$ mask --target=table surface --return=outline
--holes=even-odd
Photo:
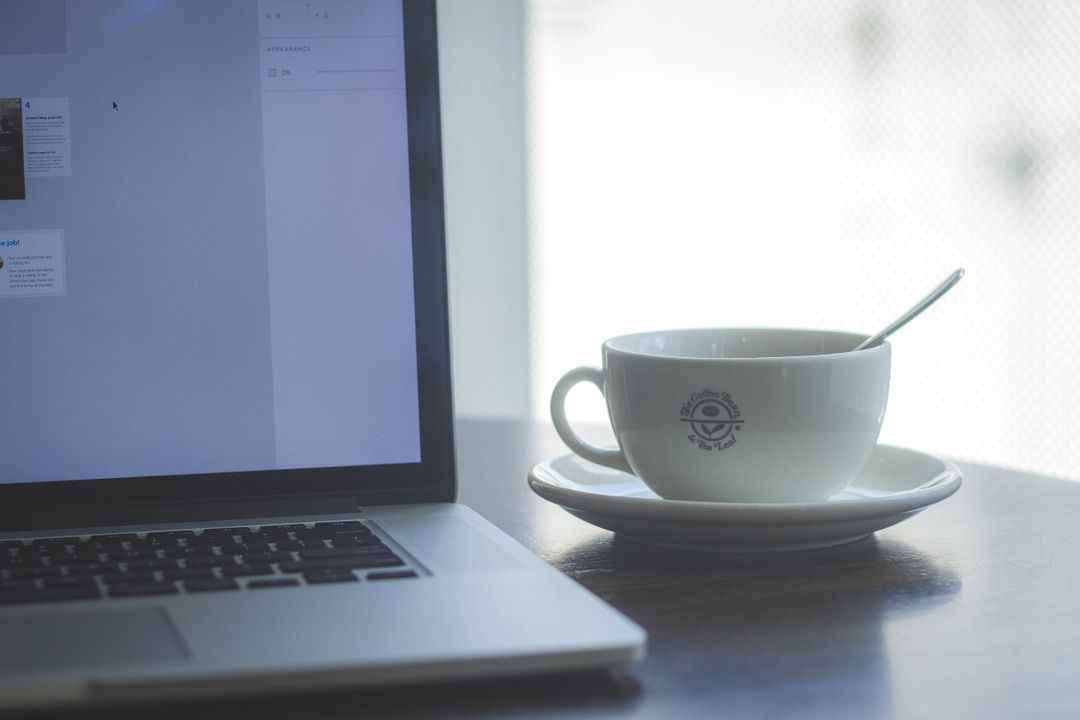
[[[732,555],[691,553],[645,547],[591,526],[533,495],[524,480],[533,463],[566,451],[550,429],[541,424],[507,421],[467,421],[458,424],[460,499],[543,558],[643,626],[650,636],[647,659],[618,672],[581,672],[520,678],[182,704],[154,710],[154,717],[467,717],[830,718],[1053,718],[1080,716],[1080,484],[960,462],[965,484],[957,494],[912,519],[856,543],[830,549],[789,553]]]

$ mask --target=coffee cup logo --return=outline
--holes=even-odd
[[[687,436],[688,440],[701,449],[709,451],[726,449],[735,444],[737,431],[741,430],[744,421],[731,395],[726,392],[717,392],[707,388],[699,392],[692,393],[680,409],[680,421],[687,424],[691,431]]]

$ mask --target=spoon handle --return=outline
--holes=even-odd
[[[964,275],[965,271],[961,268],[956,270],[928,295],[904,314],[884,329],[863,342],[853,350],[857,351],[873,347],[879,344],[888,336],[906,324],[936,301],[956,284]]]

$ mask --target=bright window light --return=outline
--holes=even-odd
[[[715,326],[793,326],[872,332],[887,324],[958,266],[967,268],[966,278],[936,306],[893,337],[893,379],[882,441],[961,459],[1080,479],[1080,385],[1075,372],[1080,344],[1080,36],[1080,3],[1064,0],[993,3],[928,0],[824,0],[794,3],[781,0],[529,0],[528,13],[531,274],[535,415],[546,416],[549,391],[562,373],[579,364],[600,364],[600,341],[615,334],[661,328]],[[604,420],[602,404],[582,389],[569,409],[581,422]]]

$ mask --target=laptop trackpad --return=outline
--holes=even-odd
[[[0,655],[0,674],[4,675],[120,664],[185,660],[188,652],[166,611],[159,607],[140,607],[128,609],[58,612],[0,618],[0,636],[3,640],[3,651]]]

